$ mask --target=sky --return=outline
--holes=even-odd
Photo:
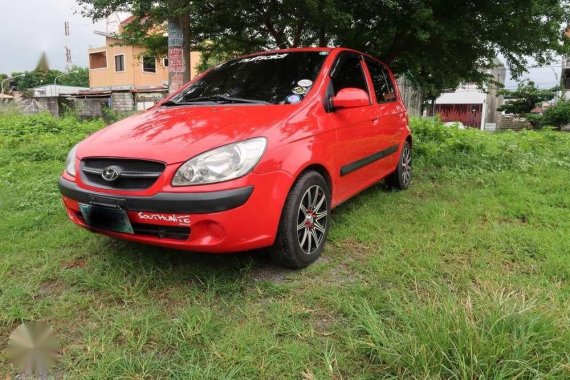
[[[45,51],[51,68],[64,70],[66,61],[64,48],[66,43],[64,32],[64,24],[67,20],[70,24],[70,34],[69,45],[74,63],[79,66],[87,66],[88,56],[88,48],[91,46],[95,47],[104,45],[104,37],[94,35],[95,30],[105,30],[105,22],[94,25],[92,21],[75,13],[81,8],[72,0],[0,0],[0,15],[2,15],[2,33],[0,33],[0,73],[11,73],[17,71],[33,70],[36,66],[42,52]]]
[[[83,17],[77,13],[80,9],[74,0],[0,0],[0,15],[2,15],[2,33],[0,33],[0,73],[10,73],[18,71],[33,70],[36,66],[42,51],[46,52],[51,68],[62,70],[65,68],[65,47],[64,22],[70,22],[70,31],[69,46],[71,50],[74,64],[85,67],[88,61],[88,47],[104,46],[104,38],[93,34],[95,30],[105,31],[105,22],[100,22],[94,25],[91,20]],[[522,79],[533,79],[540,88],[549,88],[558,85],[561,68],[559,63],[554,63],[547,67],[529,69],[529,73],[523,75]],[[506,81],[506,88],[515,88],[517,83],[509,75]]]

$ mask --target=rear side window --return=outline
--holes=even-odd
[[[364,73],[362,68],[360,56],[353,54],[343,54],[339,59],[332,75],[332,82],[335,96],[341,89],[348,88],[356,88],[361,89],[368,93],[368,90]]]
[[[378,103],[382,103],[391,102],[396,100],[396,96],[394,86],[384,66],[374,61],[367,59],[366,62],[372,79],[377,100]]]

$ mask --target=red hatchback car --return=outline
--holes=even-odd
[[[407,113],[390,70],[378,60],[360,52],[342,48],[310,48],[265,52],[232,60],[207,71],[178,92],[147,111],[114,124],[88,137],[70,151],[59,185],[67,212],[73,222],[92,231],[127,240],[172,248],[215,253],[227,253],[272,246],[271,255],[276,262],[292,267],[305,267],[320,257],[331,223],[331,209],[384,178],[393,188],[406,189],[411,181],[412,142]]]

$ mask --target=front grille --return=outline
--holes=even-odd
[[[144,235],[148,235],[157,237],[162,239],[162,238],[178,240],[187,240],[190,235],[190,227],[163,226],[159,225],[144,224],[132,223],[132,226],[135,234]]]
[[[133,230],[135,235],[143,235],[157,237],[161,239],[188,240],[190,236],[191,231],[190,227],[174,226],[167,226],[147,224],[137,223],[131,223]],[[83,217],[82,213],[78,211],[75,214],[81,222],[86,223],[85,219]]]
[[[132,159],[94,158],[88,158],[81,161],[81,173],[83,181],[93,186],[111,189],[140,190],[146,189],[153,185],[164,170],[166,165],[160,162]],[[110,167],[118,167],[120,172],[119,178],[113,181],[108,181],[104,179],[102,175],[103,171]]]

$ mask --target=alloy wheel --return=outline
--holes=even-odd
[[[412,164],[412,158],[411,151],[410,147],[406,144],[402,155],[402,179],[404,186],[408,186],[411,180]]]
[[[309,255],[315,252],[322,244],[326,233],[328,209],[327,198],[326,194],[323,188],[318,185],[313,185],[304,193],[299,207],[297,221],[297,233],[299,245],[305,254]]]

